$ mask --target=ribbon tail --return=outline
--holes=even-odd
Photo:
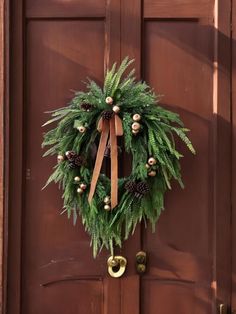
[[[102,131],[101,135],[98,149],[97,153],[96,160],[92,177],[91,182],[89,194],[88,199],[89,203],[91,203],[93,196],[95,192],[96,186],[98,180],[102,165],[104,154],[108,138],[109,134],[109,123],[104,121],[103,120],[102,127]]]
[[[111,208],[113,209],[118,203],[118,159],[117,140],[115,126],[115,118],[113,117],[110,121],[110,135],[111,155]]]
[[[104,122],[102,118],[100,118],[98,122],[97,129],[99,132],[102,132],[103,128]]]
[[[122,121],[118,115],[115,115],[115,126],[116,136],[122,136],[123,134],[123,130]]]

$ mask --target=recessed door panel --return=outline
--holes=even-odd
[[[66,313],[75,313],[71,304],[73,297],[77,307],[83,298],[75,295],[84,294],[85,303],[80,306],[85,307],[86,297],[94,299],[91,294],[95,288],[101,302],[102,288],[96,281],[94,289],[92,282],[85,280],[84,286],[79,282],[54,285],[53,282],[61,281],[80,276],[87,276],[91,277],[103,274],[106,270],[106,265],[99,263],[99,257],[96,263],[92,256],[92,252],[89,244],[90,240],[79,220],[77,225],[73,227],[73,217],[68,221],[65,214],[61,215],[62,207],[61,191],[54,183],[46,189],[42,189],[52,168],[55,164],[55,157],[42,158],[42,133],[47,130],[41,126],[50,117],[45,112],[64,106],[69,103],[70,99],[73,95],[73,90],[84,89],[86,85],[82,82],[86,77],[90,77],[98,82],[102,82],[103,76],[104,44],[104,25],[102,21],[76,21],[29,21],[27,25],[26,93],[25,121],[24,125],[25,133],[24,153],[26,172],[25,197],[23,216],[23,232],[22,236],[23,246],[23,313],[37,313],[32,310],[32,306],[37,302],[38,298],[44,300],[38,313],[42,313],[45,304],[45,313],[64,313],[65,307],[72,308]],[[68,291],[64,297],[65,303],[62,307],[59,302],[53,306],[48,307],[49,302],[48,298],[60,298],[64,290]],[[94,309],[101,308],[94,304]]]
[[[164,314],[176,313],[187,314],[196,314],[211,313],[211,304],[210,300],[211,296],[211,290],[203,287],[198,287],[193,283],[189,282],[175,281],[162,281],[145,279],[142,284],[143,290],[143,298],[142,313],[155,314],[159,313]]]

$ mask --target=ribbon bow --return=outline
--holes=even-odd
[[[98,123],[97,129],[101,134],[100,140],[97,153],[94,169],[92,177],[88,199],[89,203],[91,203],[94,194],[101,169],[105,151],[109,136],[110,134],[110,140],[109,138],[110,143],[111,153],[110,152],[111,160],[111,208],[113,209],[118,203],[118,157],[117,140],[117,136],[123,136],[123,131],[122,122],[119,116],[115,112],[109,120],[107,120],[101,117]]]

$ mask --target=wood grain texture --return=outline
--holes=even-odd
[[[121,59],[120,53],[121,47],[121,11],[120,13],[121,7],[121,0],[110,0],[108,1],[107,2],[106,10],[105,31],[105,53],[104,57],[105,65],[105,71],[112,66],[114,62],[120,63]]]
[[[142,5],[141,0],[133,0],[127,1],[123,0],[121,8],[121,55],[122,59],[127,56],[135,60],[134,64],[131,66],[135,67],[136,73],[136,77],[140,79],[141,73],[141,43],[142,33],[141,35],[142,19]]]
[[[86,0],[88,1],[80,0],[69,0],[71,1],[65,0],[26,0],[25,9],[26,7],[26,17],[31,18],[68,18],[77,17],[75,18],[82,17],[105,17],[105,10],[106,4],[105,0],[96,1],[92,0]]]
[[[230,0],[220,0],[218,11],[213,12],[213,1],[147,0],[141,5],[141,0],[80,1],[52,0],[26,0],[26,13],[21,0],[14,0],[12,13],[11,88],[11,130],[18,130],[11,133],[10,159],[11,163],[10,176],[9,233],[8,314],[94,313],[99,314],[167,314],[171,313],[192,314],[192,308],[196,313],[207,314],[216,312],[215,304],[221,302],[229,304],[230,244],[230,107],[230,51],[229,42]],[[183,176],[187,188],[183,191],[175,185],[166,200],[166,210],[162,215],[155,235],[148,229],[138,227],[134,235],[124,243],[122,250],[116,249],[116,253],[125,256],[128,260],[127,271],[122,279],[114,279],[108,276],[106,263],[109,253],[104,250],[94,262],[89,245],[89,238],[80,222],[75,228],[63,217],[57,214],[62,205],[59,191],[55,185],[44,191],[39,191],[56,160],[41,158],[42,123],[46,120],[45,111],[65,105],[72,95],[70,89],[79,89],[85,86],[79,82],[88,76],[102,84],[104,70],[115,61],[119,61],[126,55],[136,59],[137,78],[142,77],[164,96],[163,103],[180,113],[187,126],[192,129],[190,136],[198,152],[196,157],[190,155],[178,140],[177,144],[186,156],[182,162]],[[148,261],[147,273],[141,278],[135,272],[135,255],[141,248],[147,251]],[[128,174],[130,169],[125,155],[121,163],[124,173]],[[213,25],[211,21],[219,13],[218,25]],[[206,17],[204,26],[198,22],[200,17]],[[23,22],[25,12],[28,18],[26,26]],[[23,57],[24,39],[26,52]],[[144,21],[141,14],[143,5]],[[233,288],[235,279],[233,272]]]
[[[95,261],[92,257],[89,238],[80,222],[74,228],[71,221],[67,221],[66,217],[58,215],[62,208],[61,194],[56,185],[52,185],[42,192],[41,190],[56,160],[52,158],[42,159],[41,143],[43,130],[41,126],[47,118],[44,112],[63,106],[68,103],[73,94],[70,89],[77,90],[86,88],[82,82],[87,76],[101,84],[103,76],[104,40],[104,22],[99,20],[85,20],[81,21],[69,20],[62,20],[45,21],[31,20],[27,25],[27,34],[26,92],[27,111],[25,111],[25,140],[24,150],[25,166],[28,174],[25,181],[25,188],[24,217],[22,221],[23,232],[22,236],[23,248],[22,285],[22,313],[65,313],[65,308],[68,307],[67,313],[75,313],[80,307],[82,313],[101,313],[102,285],[96,281],[83,280],[84,284],[79,284],[75,278],[82,276],[102,276],[106,271],[106,265],[103,261],[102,255]],[[41,287],[44,282],[59,282],[56,284]],[[50,303],[50,298],[61,299],[61,304],[54,302]],[[69,291],[61,298],[67,286]],[[93,309],[89,306],[94,302]],[[41,299],[40,305],[36,302]],[[68,277],[72,279],[65,282]],[[40,171],[37,170],[40,164]]]
[[[0,1],[0,135],[1,133],[0,140],[0,270],[1,268],[0,275],[0,313],[2,313],[3,307],[3,290],[4,286],[3,277],[3,262],[4,258],[3,253],[3,236],[4,214],[3,216],[4,210],[4,150],[4,137],[5,133],[4,128],[4,108],[3,106],[5,97],[5,77],[4,79],[5,71],[5,62],[4,58],[5,52],[5,40],[4,36],[5,30],[5,10],[4,12],[5,5],[5,1]]]
[[[213,173],[214,190],[213,201],[215,227],[213,235],[214,247],[214,271],[213,275],[217,285],[215,298],[215,302],[217,309],[222,302],[229,308],[230,305],[231,281],[230,283],[231,271],[231,189],[232,180],[231,157],[232,152],[231,133],[231,20],[231,0],[217,0],[215,8],[214,39],[214,57],[213,108],[213,162],[214,166]]]
[[[164,280],[153,280],[149,278],[144,279],[142,284],[143,292],[142,313],[155,314],[159,313],[164,314],[176,313],[187,314],[198,313],[205,314],[211,313],[211,309],[209,303],[206,301],[209,300],[211,296],[211,292],[209,288],[197,286],[195,283],[190,283],[178,281]],[[207,302],[199,302],[200,296],[201,299]],[[156,302],[152,302],[153,299]]]
[[[144,18],[201,18],[206,17],[208,18],[213,17],[213,9],[214,1],[212,0],[157,0],[144,0]]]
[[[156,234],[149,232],[144,232],[144,248],[149,254],[149,264],[148,275],[152,276],[152,280],[144,285],[150,292],[155,284],[155,280],[170,280],[175,287],[173,295],[178,295],[177,291],[181,291],[181,279],[194,283],[195,287],[192,291],[193,295],[188,299],[189,305],[183,303],[182,313],[188,313],[191,307],[195,309],[199,307],[198,313],[205,313],[216,312],[216,307],[220,302],[229,305],[230,289],[230,160],[231,156],[230,131],[230,38],[229,33],[230,7],[228,2],[221,1],[214,14],[219,24],[214,25],[210,22],[204,25],[200,24],[198,20],[174,19],[159,19],[160,11],[156,12],[152,20],[145,20],[143,48],[145,59],[144,72],[144,78],[158,92],[165,95],[161,101],[180,113],[184,121],[191,130],[191,138],[196,148],[198,154],[194,157],[189,155],[179,142],[185,156],[182,162],[183,177],[186,188],[183,194],[175,184],[171,193],[166,196],[166,210],[162,215],[158,224],[158,230]],[[155,313],[162,314],[168,301],[163,293],[161,310],[157,308]],[[164,282],[158,282],[157,286],[162,285],[165,292]],[[206,292],[201,291],[200,286],[205,286]],[[215,282],[217,286],[216,292],[212,288]],[[171,308],[166,313],[173,312],[175,307]],[[177,220],[179,232],[175,229]],[[147,306],[152,300],[148,299]],[[174,305],[175,300],[173,296],[172,300]],[[186,13],[186,18],[191,16]],[[212,298],[213,292],[216,296]]]
[[[23,178],[24,165],[23,160],[23,105],[24,107],[23,94],[24,68],[23,63],[23,8],[22,6],[24,1],[18,0],[14,3],[14,10],[11,11],[12,13],[10,18],[11,22],[11,28],[15,30],[10,35],[10,49],[9,80],[10,89],[9,106],[9,130],[17,130],[17,135],[13,132],[8,132],[9,142],[9,154],[8,161],[10,164],[10,160],[15,160],[9,169],[9,182],[6,188],[8,191],[9,198],[8,205],[8,228],[7,232],[9,233],[8,242],[8,249],[7,253],[8,261],[7,286],[7,313],[11,314],[20,312],[21,293],[21,251],[22,247],[21,236],[21,226]],[[11,297],[9,300],[9,294]]]
[[[137,79],[141,79],[141,41],[142,35],[141,31],[142,19],[142,5],[141,0],[122,0],[121,5],[121,59],[127,56],[136,60],[132,65],[135,69],[136,73],[135,74]],[[137,225],[134,235],[124,242],[122,253],[127,257],[128,263],[128,269],[125,277],[121,278],[121,289],[122,293],[121,298],[121,313],[126,314],[132,313],[137,314],[141,313],[140,304],[141,302],[140,297],[142,293],[140,289],[140,277],[137,273],[135,267],[135,255],[141,248],[142,239],[141,238],[141,226]],[[123,154],[121,164],[124,177],[130,174],[131,164],[127,158],[126,154]]]
[[[231,298],[232,310],[236,311],[236,1],[233,0],[232,5],[232,140],[232,197],[232,241],[231,245],[232,253],[232,296]]]

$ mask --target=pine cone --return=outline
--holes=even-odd
[[[129,181],[125,184],[125,188],[128,192],[133,193],[136,191],[136,183],[133,181]]]
[[[74,151],[70,151],[66,153],[66,155],[67,159],[71,162],[74,161],[77,155]]]
[[[135,196],[138,197],[142,197],[147,193],[149,192],[149,187],[147,183],[145,182],[141,182],[137,183],[136,187],[136,191]]]
[[[104,111],[102,114],[102,118],[105,120],[109,120],[113,117],[114,113],[113,111]]]
[[[69,162],[68,167],[71,169],[75,169],[77,166],[73,161],[71,162]]]
[[[83,158],[81,156],[77,155],[74,160],[73,163],[77,166],[81,166],[83,163]]]
[[[81,109],[85,111],[90,111],[93,107],[94,106],[88,103],[82,103],[80,106]]]

